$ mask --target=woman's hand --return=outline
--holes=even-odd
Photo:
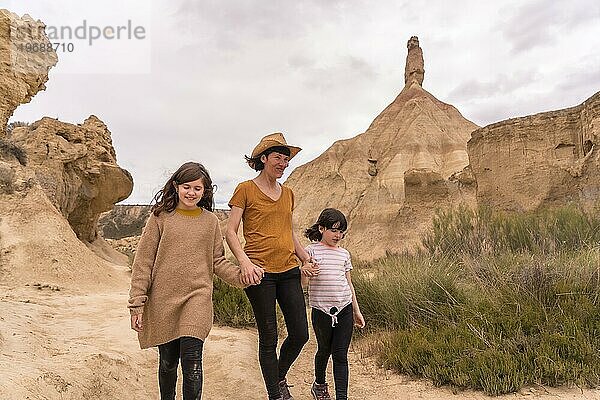
[[[134,315],[131,315],[131,329],[135,330],[136,332],[140,332],[143,330],[142,319],[142,315],[144,314],[138,314]]]
[[[364,328],[366,324],[365,320],[361,312],[359,311],[354,311],[353,314],[354,326],[361,328]]]
[[[301,273],[305,276],[310,277],[318,276],[320,271],[318,264],[311,258],[308,260],[304,261],[301,267],[300,268]]]
[[[260,283],[264,274],[264,269],[256,265],[250,261],[241,264],[240,266],[242,275],[241,279],[243,284],[248,285],[256,285]]]

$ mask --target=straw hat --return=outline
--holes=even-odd
[[[282,133],[276,132],[278,133],[273,133],[262,138],[256,147],[252,150],[251,158],[257,158],[261,153],[270,148],[280,146],[288,148],[290,150],[290,154],[289,159],[291,159],[302,149],[295,146],[288,145]]]

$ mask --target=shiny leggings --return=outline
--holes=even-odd
[[[299,267],[280,273],[265,273],[260,285],[247,287],[245,290],[253,309],[257,325],[259,337],[259,360],[269,399],[276,399],[280,397],[278,382],[284,379],[289,369],[298,356],[303,346],[308,340],[308,326],[304,298],[301,286]],[[278,340],[277,329],[276,302],[278,303],[283,314],[288,335],[281,346],[278,360],[276,349]]]
[[[325,383],[326,369],[330,355],[333,362],[333,373],[335,384],[336,400],[346,400],[347,398],[349,369],[347,356],[352,336],[353,326],[353,317],[352,304],[349,304],[340,311],[337,315],[337,324],[332,328],[332,318],[327,314],[314,308],[311,309],[311,319],[318,346],[315,358],[315,379],[316,383],[321,384]]]
[[[201,399],[202,391],[202,359],[203,341],[197,338],[191,337],[182,337],[158,346],[159,352],[159,370],[158,374],[160,394],[161,400],[175,400],[175,396],[179,359],[181,359],[183,382],[182,393],[183,391],[183,400],[197,400]]]

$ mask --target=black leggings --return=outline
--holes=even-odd
[[[308,340],[308,328],[304,298],[301,286],[299,267],[282,273],[265,273],[260,285],[247,287],[245,290],[253,309],[257,325],[259,337],[259,360],[269,399],[276,399],[280,397],[278,382],[284,379],[289,369],[298,356],[303,346]],[[278,360],[276,350],[278,338],[277,330],[276,301],[278,302],[284,317],[288,335],[281,346]]]
[[[179,359],[181,359],[183,380],[183,400],[200,400],[202,392],[202,359],[203,341],[197,338],[191,337],[182,337],[158,346],[159,352],[159,382],[160,396],[161,400],[175,400],[175,394]]]
[[[315,379],[316,383],[321,384],[325,383],[326,370],[330,354],[333,361],[333,372],[335,384],[336,400],[347,400],[349,368],[347,355],[352,336],[353,326],[353,317],[352,304],[349,304],[340,311],[337,315],[337,323],[335,327],[332,327],[332,318],[327,314],[314,308],[311,309],[311,319],[318,346],[317,352],[315,356]]]

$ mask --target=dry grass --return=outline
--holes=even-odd
[[[600,260],[598,228],[600,220],[568,206],[563,209],[525,215],[480,214],[463,209],[444,213],[425,240],[429,253],[391,255],[356,269],[353,279],[362,309],[372,333],[388,332],[382,341],[380,355],[382,363],[400,372],[428,378],[438,385],[446,384],[482,390],[491,395],[513,392],[528,384],[597,386],[600,382]]]

